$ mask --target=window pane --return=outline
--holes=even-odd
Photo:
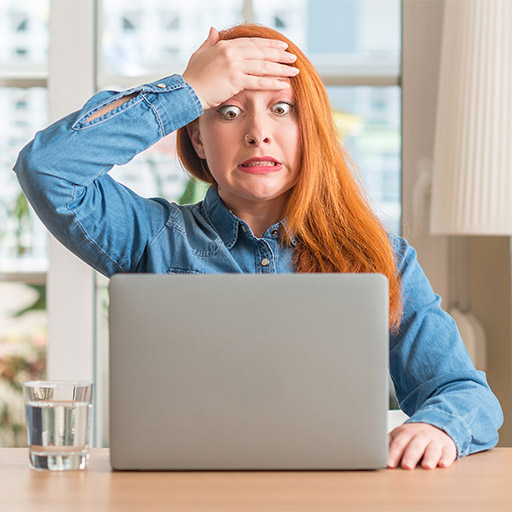
[[[26,72],[26,66],[46,68],[48,57],[48,30],[49,0],[32,1],[28,0],[3,0],[0,4],[0,66],[7,66],[11,69],[21,69]]]
[[[104,0],[102,21],[103,25],[102,45],[103,72],[108,74],[117,73],[124,76],[136,76],[154,72],[160,72],[165,75],[183,71],[190,55],[207,36],[210,26],[222,27],[242,21],[241,0],[224,0],[220,2],[207,2],[196,0],[188,0],[184,2],[170,2],[166,0],[146,0],[143,4],[133,5],[123,0]]]
[[[342,141],[355,165],[369,195],[373,208],[389,232],[400,235],[401,215],[401,127],[400,123],[401,115],[400,87],[327,87],[335,119]]]
[[[22,383],[27,380],[45,378],[47,330],[45,273],[48,268],[46,231],[27,203],[12,169],[18,153],[37,131],[48,124],[47,90],[43,87],[0,87],[0,207],[0,446],[26,446],[25,416],[22,393]],[[48,53],[48,26],[49,0],[3,0],[0,4],[0,79],[1,85],[44,85],[47,71]]]
[[[19,151],[33,136],[35,132],[45,126],[48,121],[48,111],[47,90],[43,88],[0,88],[0,107],[2,114],[0,120],[0,272],[25,271],[25,272],[46,271],[48,266],[47,249],[47,233],[39,219],[28,204],[12,169]]]
[[[316,65],[327,64],[338,66],[352,65],[382,68],[383,64],[393,66],[397,75],[399,70],[400,46],[400,0],[254,0],[255,21],[273,28],[283,33],[298,45]]]
[[[363,63],[379,67],[385,62],[398,66],[400,54],[400,0],[317,0],[308,3],[308,15],[310,19],[310,26],[308,42],[308,49],[312,56],[329,56],[331,61],[338,60],[342,57],[348,63]]]
[[[44,284],[35,284],[29,285],[19,282],[0,282],[0,446],[26,446],[26,439],[25,416],[22,392],[22,382],[29,380],[45,379],[46,365],[47,323],[45,299],[46,290]]]

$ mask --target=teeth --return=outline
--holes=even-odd
[[[261,161],[257,162],[254,162],[246,164],[243,164],[244,167],[261,166],[275,166],[276,164],[275,162],[269,161]]]

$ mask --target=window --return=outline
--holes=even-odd
[[[370,196],[372,206],[389,232],[400,235],[401,214],[400,199],[401,177],[400,152],[401,148],[400,125],[400,90],[398,86],[379,87],[357,86],[339,86],[327,88],[336,121],[342,141],[347,149]]]
[[[168,14],[164,12],[163,15],[164,22],[164,26],[167,31],[179,31],[181,28],[181,18],[180,16],[173,13],[168,13]]]
[[[46,273],[48,266],[48,234],[28,204],[11,169],[21,148],[32,138],[35,132],[48,124],[48,97],[46,83],[48,47],[48,2],[44,0],[37,2],[20,2],[9,0],[0,3],[0,135],[0,446],[26,446],[24,408],[20,385],[26,380],[44,378],[46,371],[47,316],[46,311]]]

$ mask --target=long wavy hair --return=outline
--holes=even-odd
[[[260,25],[243,24],[219,32],[220,40],[244,37],[260,37],[286,41],[289,51],[298,57],[294,64],[301,72],[295,77],[290,78],[300,131],[301,160],[298,180],[291,193],[283,214],[286,219],[286,229],[281,229],[280,240],[283,245],[291,245],[294,252],[293,264],[296,272],[308,273],[321,272],[364,273],[383,273],[389,280],[390,329],[397,330],[401,319],[402,309],[399,279],[388,235],[371,208],[353,163],[345,150],[341,147],[326,90],[315,68],[298,47],[277,31]],[[198,157],[185,126],[177,131],[177,152],[183,165],[193,176],[217,186],[205,160]],[[294,245],[290,243],[292,236],[295,241]]]

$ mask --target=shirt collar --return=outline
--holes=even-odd
[[[208,188],[203,204],[205,213],[208,220],[219,234],[225,245],[228,249],[232,248],[238,238],[239,226],[240,221],[227,209],[219,195],[217,190],[213,185]]]
[[[225,245],[229,250],[233,247],[238,238],[241,226],[248,227],[246,223],[231,212],[225,205],[220,197],[216,188],[212,184],[207,191],[203,204],[205,213],[208,220],[219,234]],[[276,228],[281,223],[287,231],[287,222],[284,220],[276,224]],[[296,243],[295,239],[291,237],[291,243],[293,247]]]

